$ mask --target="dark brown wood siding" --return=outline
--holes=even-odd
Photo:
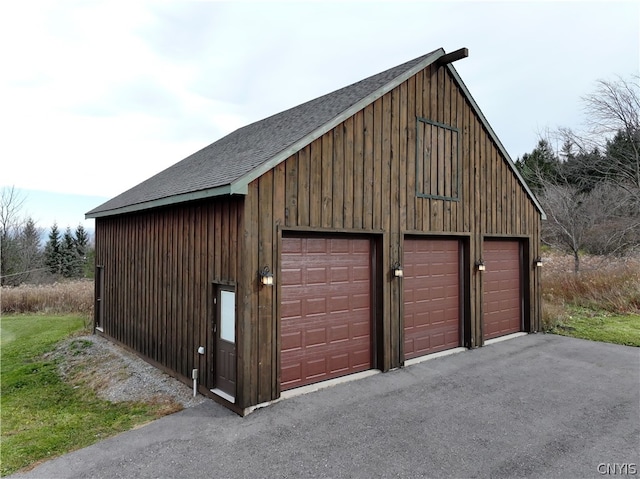
[[[482,346],[482,277],[473,264],[482,257],[484,237],[518,237],[525,243],[525,273],[528,277],[526,294],[525,329],[531,332],[540,328],[539,271],[531,267],[531,259],[539,255],[540,214],[447,68],[431,66],[401,84],[343,122],[250,184],[245,210],[244,248],[247,252],[245,277],[256,291],[246,290],[244,321],[251,334],[243,352],[247,359],[244,373],[252,380],[243,386],[247,406],[279,397],[280,305],[279,264],[282,230],[303,232],[312,231],[370,234],[381,238],[380,271],[380,308],[376,313],[381,324],[381,369],[385,370],[402,365],[402,304],[401,281],[395,280],[388,273],[393,263],[403,258],[403,235],[446,235],[464,238],[466,263],[462,272],[466,295],[464,316],[468,347]],[[457,144],[442,152],[443,158],[455,151],[459,156],[457,170],[459,189],[456,201],[422,197],[416,193],[416,157],[423,157],[417,135],[418,117],[455,129]],[[275,271],[276,287],[259,289],[255,278],[259,267],[268,265]],[[435,176],[432,191],[453,191]]]
[[[238,276],[238,232],[242,226],[243,198],[233,199],[222,199],[163,208],[147,212],[96,219],[96,264],[103,267],[103,291],[101,327],[105,334],[136,351],[186,382],[190,381],[192,369],[199,369],[199,382],[203,387],[213,388],[212,379],[214,348],[211,327],[213,316],[213,282],[236,284]],[[198,355],[197,348],[204,345],[207,354]]]
[[[463,264],[461,270],[464,347],[482,346],[483,282],[474,262],[482,257],[486,238],[516,238],[523,246],[523,318],[525,331],[538,331],[540,324],[539,268],[532,267],[532,260],[539,255],[540,214],[447,67],[430,66],[408,79],[250,183],[244,198],[227,197],[157,209],[146,212],[97,219],[96,226],[97,265],[104,266],[104,301],[102,323],[105,333],[187,381],[193,368],[198,368],[202,387],[212,387],[211,283],[219,281],[236,285],[237,315],[237,407],[244,408],[277,398],[280,394],[281,251],[283,230],[291,234],[324,233],[366,236],[375,246],[372,320],[375,325],[375,367],[386,370],[403,365],[403,282],[390,274],[392,263],[402,261],[405,234],[414,238],[442,236],[461,240]],[[262,287],[257,272],[266,265],[275,273],[275,287]],[[197,346],[205,346],[208,354],[197,356]],[[458,183],[455,188],[444,181],[455,177]],[[453,199],[433,198],[440,195]]]

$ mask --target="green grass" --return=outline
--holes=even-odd
[[[1,394],[0,475],[6,475],[43,460],[83,447],[157,417],[152,406],[136,403],[112,403],[99,399],[91,390],[66,383],[60,378],[55,361],[44,358],[43,354],[53,349],[57,342],[82,329],[85,320],[79,316],[55,316],[19,315],[0,317],[1,374],[0,379]]]
[[[589,309],[575,307],[570,309],[568,314],[548,332],[562,335],[591,340],[640,347],[640,315],[634,314],[612,314],[605,311],[594,311]]]

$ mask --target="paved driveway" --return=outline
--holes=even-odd
[[[621,467],[640,476],[640,349],[540,334],[526,336],[355,381],[277,403],[243,419],[210,401],[52,461],[18,477],[45,478],[163,478],[396,477],[478,477],[495,478],[510,477],[603,477],[607,470],[620,476]]]

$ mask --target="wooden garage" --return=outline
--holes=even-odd
[[[189,384],[195,379],[198,390],[241,414],[280,397],[282,391],[371,369],[385,371],[402,366],[408,360],[458,347],[476,348],[489,339],[519,331],[538,331],[540,323],[540,296],[538,267],[540,223],[545,215],[452,64],[468,55],[465,48],[448,54],[440,49],[243,128],[217,141],[86,214],[96,220],[96,330]]]

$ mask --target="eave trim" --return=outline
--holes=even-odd
[[[117,208],[95,212],[90,212],[84,215],[86,219],[113,216],[166,206],[220,196],[229,195],[245,195],[249,192],[246,185],[233,183],[230,184],[198,191],[181,194],[158,199]]]

